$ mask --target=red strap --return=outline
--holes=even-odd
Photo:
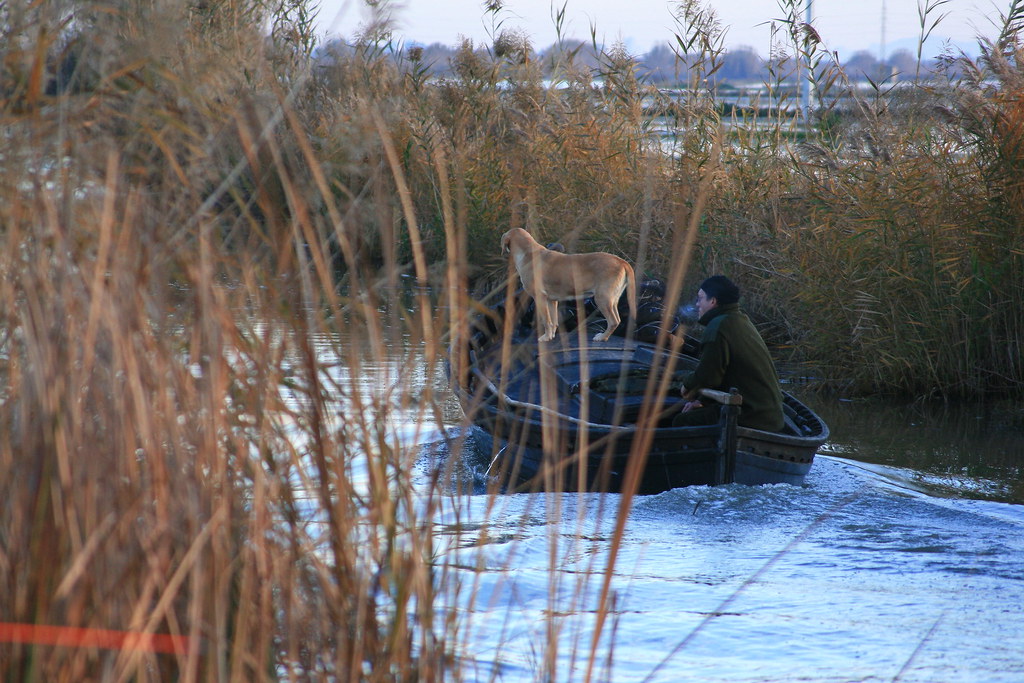
[[[4,622],[0,622],[0,642],[19,643],[73,647],[139,651],[169,654],[186,654],[195,652],[191,637],[166,634],[158,634],[102,629]]]

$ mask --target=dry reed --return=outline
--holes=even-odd
[[[656,97],[620,46],[604,52],[596,75],[569,50],[554,57],[557,88],[549,88],[525,37],[502,32],[490,51],[463,45],[449,78],[430,82],[415,53],[394,55],[376,33],[324,71],[310,71],[311,23],[305,4],[233,0],[211,9],[192,3],[41,3],[0,9],[0,116],[2,120],[0,235],[0,577],[4,586],[0,623],[81,629],[77,646],[20,636],[0,644],[0,676],[7,680],[252,680],[326,678],[353,680],[460,680],[471,624],[442,604],[451,590],[475,596],[476,583],[447,553],[467,538],[442,535],[433,521],[450,503],[450,471],[417,480],[418,449],[394,437],[396,422],[443,428],[455,422],[442,383],[444,356],[466,325],[474,279],[505,276],[494,245],[510,225],[576,249],[612,250],[669,279],[671,296],[681,296],[704,271],[725,269],[743,282],[775,343],[796,345],[834,381],[867,390],[949,395],[1020,391],[1022,348],[1021,139],[1018,9],[979,60],[955,59],[957,77],[864,97],[841,91],[853,108],[825,108],[797,146],[791,119],[769,129],[721,120],[713,91],[688,90],[668,154],[643,103]],[[606,582],[595,606],[599,627],[568,639],[552,617],[536,667],[554,678],[566,647],[596,678],[609,664],[601,648],[614,629],[615,593]],[[715,73],[716,23],[694,5],[681,16],[679,46],[704,45],[689,73]],[[817,70],[822,92],[844,88],[841,74]],[[803,41],[796,54],[820,66],[818,47]],[[554,569],[567,546],[552,538],[549,561]],[[611,577],[620,527],[608,563],[593,574]],[[386,351],[388,344],[411,349],[400,363]],[[249,27],[273,26],[270,41]],[[169,654],[152,645],[173,636]]]

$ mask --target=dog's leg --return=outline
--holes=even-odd
[[[549,301],[549,316],[548,320],[549,324],[548,331],[549,339],[553,339],[556,335],[559,322],[558,308],[559,304],[557,300],[553,299]]]
[[[547,299],[542,295],[538,293],[534,295],[535,313],[538,335],[538,341],[549,341],[550,339],[547,334],[549,327],[549,307]]]
[[[594,341],[606,341],[618,327],[621,322],[621,318],[618,312],[618,301],[621,295],[625,285],[624,280],[606,296],[595,297],[595,303],[605,318],[607,323],[606,329],[603,333],[599,333],[594,336]]]
[[[606,319],[607,325],[606,330],[602,333],[598,333],[593,337],[594,341],[606,341],[618,327],[621,321],[616,305],[610,305],[606,302],[600,302],[599,309]]]
[[[544,315],[542,322],[544,329],[544,334],[539,337],[537,341],[550,341],[555,338],[555,334],[558,330],[558,302],[550,299],[544,301]]]

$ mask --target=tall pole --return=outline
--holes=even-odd
[[[809,122],[811,109],[810,96],[810,82],[813,75],[811,72],[811,55],[805,51],[805,56],[807,63],[807,71],[802,83],[802,94],[801,98],[803,106],[804,121]],[[813,0],[806,0],[805,23],[809,29],[812,21],[812,4]]]
[[[886,4],[886,0],[882,0],[881,14],[881,26],[879,67],[880,75],[884,81],[892,75],[892,69],[887,69],[886,52],[887,48],[886,41],[886,21],[887,17]]]
[[[881,20],[880,53],[879,60],[884,65],[886,58],[886,1],[882,0],[881,13]]]

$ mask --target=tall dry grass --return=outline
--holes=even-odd
[[[806,136],[800,142],[752,149],[741,131],[735,161],[723,184],[722,203],[709,210],[707,242],[717,268],[733,270],[747,281],[776,341],[796,345],[798,357],[815,363],[831,385],[859,394],[878,393],[947,398],[1019,395],[1022,385],[1020,308],[1022,292],[1021,205],[1016,189],[1020,158],[1018,105],[1021,7],[1014,2],[997,41],[980,40],[980,57],[948,54],[943,75],[925,80],[853,84],[816,40],[793,43],[792,57],[810,65],[817,97]],[[921,6],[922,41],[941,19],[936,3]]]
[[[445,568],[432,564],[435,540],[427,523],[437,502],[412,489],[414,448],[397,448],[387,430],[398,411],[412,411],[420,423],[441,419],[431,382],[419,389],[406,379],[423,371],[419,365],[392,369],[396,376],[378,378],[389,330],[425,352],[428,377],[436,376],[440,355],[429,303],[421,298],[413,315],[378,291],[385,278],[361,268],[351,239],[366,232],[340,210],[299,117],[301,100],[309,95],[308,55],[293,31],[267,42],[259,26],[302,28],[308,18],[298,7],[251,2],[221,3],[208,11],[189,3],[49,3],[3,9],[0,184],[7,199],[0,208],[0,342],[2,395],[0,513],[0,676],[5,680],[439,680],[453,669],[455,624],[431,608]],[[347,265],[349,295],[338,294],[336,262]],[[368,390],[359,378],[372,374],[391,391]],[[383,128],[379,146],[392,153]]]
[[[798,32],[793,55],[812,58],[821,92],[837,93],[808,132],[776,105],[777,124],[723,118],[714,92],[698,77],[680,101],[663,102],[621,46],[604,50],[596,73],[567,49],[554,57],[556,88],[548,87],[525,35],[498,31],[491,46],[462,46],[449,79],[430,81],[415,50],[392,50],[384,32],[372,31],[328,68],[311,69],[312,20],[305,4],[233,0],[220,3],[53,2],[0,9],[0,113],[4,148],[0,161],[0,394],[0,571],[2,624],[72,627],[55,645],[40,631],[1,631],[0,672],[7,680],[251,680],[274,679],[457,680],[468,627],[455,611],[432,608],[461,575],[431,521],[445,499],[448,474],[440,471],[426,491],[413,477],[418,451],[393,439],[395,421],[442,426],[454,420],[437,381],[447,346],[463,330],[475,279],[506,275],[495,248],[500,232],[517,225],[574,249],[614,250],[669,282],[672,296],[682,297],[705,272],[721,269],[740,279],[774,343],[795,345],[830,378],[864,390],[978,394],[1021,389],[1021,281],[1017,9],[980,59],[957,58],[956,78],[858,96]],[[714,76],[721,27],[697,3],[684,3],[676,38],[693,74]],[[554,620],[537,661],[539,673],[556,671],[564,646],[597,677],[600,634],[565,646]],[[607,583],[596,609],[612,633],[614,593]],[[396,365],[387,344],[416,351]]]
[[[527,227],[543,242],[561,241],[572,250],[604,249],[627,256],[647,276],[667,277],[682,256],[672,250],[676,226],[689,224],[701,180],[710,169],[714,175],[684,290],[685,298],[704,273],[724,271],[740,281],[765,334],[787,359],[806,362],[825,385],[846,391],[950,398],[1014,394],[1020,391],[1020,258],[1015,102],[1020,10],[1014,2],[998,39],[980,42],[981,57],[947,54],[944,73],[894,82],[852,83],[813,26],[804,25],[801,3],[782,2],[783,18],[773,31],[772,60],[764,100],[747,109],[725,108],[713,84],[721,62],[723,29],[712,11],[696,2],[680,2],[674,40],[685,81],[675,94],[653,88],[620,45],[599,52],[598,67],[586,67],[569,48],[538,58],[523,33],[503,28],[500,2],[492,7],[496,32],[492,45],[462,44],[448,77],[432,82],[420,51],[372,39],[325,70],[325,103],[317,131],[330,144],[325,156],[339,169],[380,155],[347,142],[375,138],[345,133],[345,127],[373,131],[352,118],[360,101],[376,101],[401,158],[430,263],[451,255],[445,240],[439,176],[453,191],[452,211],[464,233],[470,278],[503,278],[503,266],[492,247],[499,233],[511,226]],[[411,250],[394,209],[377,207],[364,223],[379,226],[365,252],[373,262],[409,263]],[[920,44],[943,22],[942,3],[922,3]],[[378,182],[358,175],[384,166],[371,162],[353,175],[357,184]],[[801,82],[809,82],[811,105],[798,101]],[[442,149],[446,170],[434,163]]]
[[[370,43],[328,79],[310,70],[303,4],[271,5],[252,0],[209,7],[183,3],[43,4],[3,14],[2,118],[6,146],[0,165],[5,203],[0,209],[0,339],[2,396],[0,523],[0,675],[9,680],[461,680],[469,626],[451,604],[467,570],[446,552],[467,543],[457,526],[440,531],[433,520],[451,496],[450,472],[417,475],[419,449],[395,439],[395,423],[443,427],[454,420],[438,384],[446,348],[466,322],[471,263],[487,262],[495,222],[547,206],[530,192],[532,172],[558,173],[517,163],[515,139],[533,126],[561,126],[534,140],[538,151],[587,175],[566,174],[568,193],[621,184],[624,196],[592,212],[604,218],[617,202],[635,205],[648,178],[629,175],[650,156],[629,125],[607,138],[596,134],[613,116],[600,109],[617,93],[580,88],[573,106],[556,97],[551,114],[528,109],[540,86],[528,64],[509,58],[500,68],[525,73],[498,136],[477,107],[506,98],[496,79],[476,81],[474,55],[448,94],[381,60]],[[554,672],[560,663],[561,629],[553,619],[537,667]],[[519,205],[500,193],[477,205],[488,161]],[[457,137],[438,135],[423,106],[433,101]],[[629,222],[602,244],[629,248]],[[552,205],[551,212],[567,217],[581,208]],[[577,660],[594,656],[576,637]],[[413,350],[397,364],[390,348]]]
[[[445,250],[443,212],[439,189],[446,182],[453,190],[455,216],[466,231],[466,257],[476,277],[499,268],[494,241],[508,227],[526,227],[542,241],[561,241],[573,249],[605,249],[627,254],[637,240],[638,227],[644,222],[650,184],[666,187],[671,181],[659,166],[657,143],[642,112],[641,99],[656,91],[636,77],[633,61],[621,46],[604,52],[598,74],[582,64],[573,48],[548,56],[558,87],[547,87],[541,61],[523,33],[504,29],[490,47],[463,42],[452,61],[451,75],[438,81],[429,81],[421,50],[374,44],[358,46],[353,52],[337,55],[322,75],[327,98],[316,132],[329,142],[325,158],[337,168],[351,169],[350,184],[376,182],[362,174],[381,168],[377,149],[349,145],[357,130],[373,130],[373,124],[358,120],[361,102],[372,100],[393,139],[407,177],[429,260],[437,263],[452,255]],[[368,245],[368,259],[380,262],[393,258],[384,251],[398,241],[398,260],[411,261],[411,249],[404,234],[391,239],[391,213],[380,209],[366,221],[382,235],[380,253]],[[593,78],[604,75],[604,86],[595,89]],[[436,164],[442,151],[445,165]]]

